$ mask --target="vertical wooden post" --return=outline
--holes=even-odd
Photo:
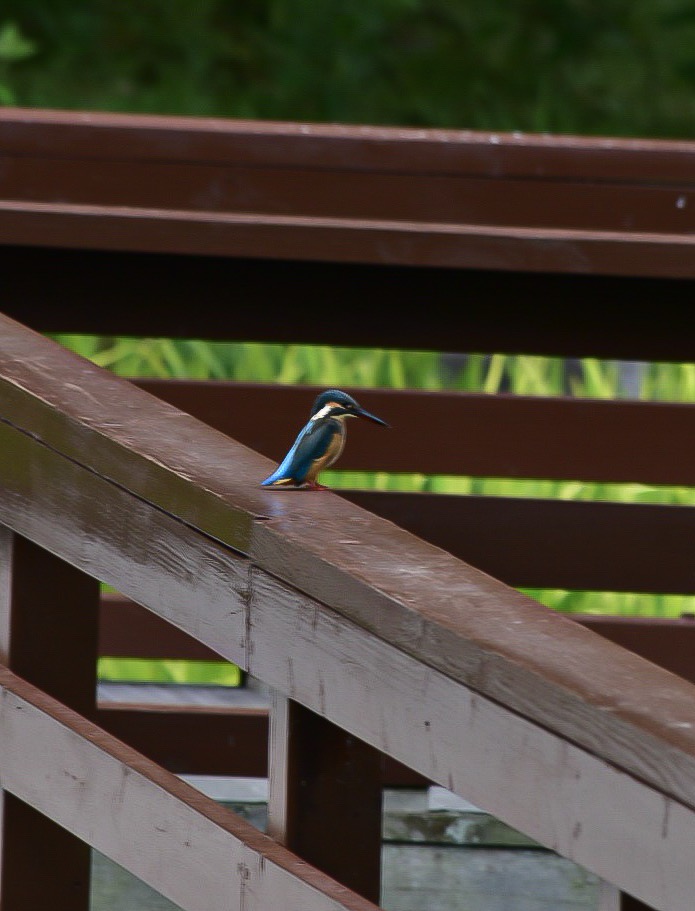
[[[380,896],[382,816],[382,753],[292,700],[275,694],[271,713],[269,747],[269,833],[307,861],[371,901],[378,903]]]
[[[4,527],[0,527],[0,660],[18,674],[87,717],[95,714],[99,583]],[[87,845],[10,794],[2,791],[2,826],[0,830],[0,907],[5,911],[24,911],[28,908],[49,908],[53,911],[88,911],[91,855]]]

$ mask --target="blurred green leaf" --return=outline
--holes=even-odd
[[[35,54],[37,50],[37,44],[24,36],[15,22],[9,21],[0,26],[0,61],[7,63],[12,63],[27,59]]]

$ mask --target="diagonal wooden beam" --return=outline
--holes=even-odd
[[[3,788],[93,846],[188,911],[260,911],[268,907],[314,911],[367,911],[375,907],[304,863],[249,824],[28,683],[0,667],[0,761]]]

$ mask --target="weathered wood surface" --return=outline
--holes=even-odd
[[[249,709],[234,704],[225,708],[183,705],[174,694],[168,703],[140,701],[136,703],[110,702],[101,704],[96,717],[98,724],[171,771],[203,774],[265,777],[268,773],[268,707]],[[681,619],[571,615],[572,619],[668,670],[695,684],[695,623],[688,619]],[[121,630],[115,641],[121,646],[120,650],[105,649],[104,654],[189,658],[198,655],[200,648],[196,641],[179,632],[180,649],[160,654],[158,647],[160,639],[174,640],[166,631],[174,629],[154,615],[136,605],[128,604],[123,617],[123,629],[111,612],[119,610],[116,603],[109,599],[109,627]],[[427,779],[385,756],[383,786],[425,786]],[[143,615],[149,619],[143,624]]]
[[[264,911],[269,907],[292,911],[300,907],[312,911],[367,911],[374,906],[331,880],[234,815],[50,697],[0,667],[0,763],[3,788],[90,844],[188,911]]]
[[[173,627],[146,609],[119,596],[108,595],[101,600],[100,614],[99,655],[150,658],[199,659],[219,659],[218,655],[185,633]],[[691,660],[695,649],[695,617],[689,613],[681,617],[614,616],[569,613],[568,617],[633,652],[695,684],[695,663]]]
[[[3,319],[0,352],[0,392],[4,407],[1,521],[135,598],[252,673],[390,755],[463,794],[528,834],[661,908],[673,911],[690,905],[688,844],[693,843],[691,800],[695,775],[695,715],[692,686],[607,642],[444,553],[331,494],[280,494],[256,488],[270,463],[214,431]],[[607,852],[604,845],[623,843],[627,819],[630,850]]]
[[[274,697],[271,715],[269,746],[269,782],[268,831],[288,848],[362,895],[378,904],[381,892],[382,794],[383,785],[382,756],[378,750],[295,701],[278,694]]]
[[[97,638],[99,591],[98,582],[5,528],[0,528],[0,662],[84,716],[93,717],[95,713]],[[24,911],[28,908],[50,907],[55,911],[88,911],[91,859],[89,846],[4,790],[0,794],[0,904],[4,911]],[[4,784],[3,769],[0,778]]]

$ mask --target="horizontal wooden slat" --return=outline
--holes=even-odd
[[[359,470],[522,478],[534,478],[695,486],[695,466],[687,459],[673,458],[673,452],[686,452],[695,434],[695,405],[686,404],[411,391],[347,388],[364,406],[391,423],[388,432],[371,426],[350,425],[347,445],[336,468]],[[321,389],[317,387],[205,381],[137,379],[136,384],[265,455],[280,461],[308,416],[311,403]]]
[[[99,632],[99,654],[105,656],[153,659],[181,659],[203,661],[220,661],[219,655],[214,651],[180,629],[161,620],[159,616],[133,602],[116,595],[106,594],[101,601]]]
[[[683,202],[694,189],[691,181],[672,181],[659,185],[648,182],[574,180],[570,177],[549,180],[534,174],[510,178],[468,175],[464,173],[412,173],[394,163],[392,172],[356,169],[349,164],[328,169],[317,162],[273,167],[186,161],[98,160],[54,157],[3,156],[3,170],[0,179],[0,197],[30,203],[65,203],[99,206],[117,206],[291,216],[301,212],[305,217],[393,220],[553,228],[572,227],[586,230],[607,231],[677,233],[693,231],[693,209]]]
[[[265,908],[366,911],[374,906],[317,871],[243,821],[86,720],[7,671],[0,668],[0,764],[3,788],[54,820],[188,911],[261,911]]]
[[[127,207],[0,201],[0,244],[22,244],[66,248],[263,258],[271,251],[274,259],[445,268],[675,278],[695,278],[693,235],[676,233],[596,231],[576,228],[543,228],[326,217],[265,215]]]
[[[329,493],[278,493],[256,487],[270,462],[121,380],[114,378],[3,318],[0,322],[0,396],[3,402],[0,520],[150,608],[263,680],[425,775],[458,791],[621,886],[670,910],[686,907],[679,892],[683,879],[677,845],[689,842],[687,809],[695,784],[695,721],[692,686],[617,647],[419,539]],[[619,837],[612,826],[628,817],[646,840],[642,848],[610,858],[596,846]],[[651,833],[657,806],[669,799],[670,830],[657,847],[669,856],[656,858]],[[588,790],[579,797],[572,765],[574,749]],[[658,872],[666,862],[674,872],[665,885]],[[577,822],[583,822],[585,837],[572,837]],[[651,823],[631,815],[646,808]],[[491,756],[505,764],[493,774]]]
[[[134,705],[107,704],[100,706],[96,719],[97,723],[112,735],[127,743],[171,772],[180,773],[250,777],[267,777],[268,723],[268,710],[245,710],[238,708],[226,711],[217,711],[205,706],[155,705]]]
[[[170,771],[180,773],[225,776],[266,777],[268,773],[268,710],[242,710],[232,707],[218,712],[203,706],[161,705],[127,705],[116,703],[107,703],[100,706],[96,716],[97,723],[107,731]],[[383,761],[383,787],[425,787],[429,779],[385,755]]]
[[[681,275],[692,277],[692,142],[683,142],[267,123],[6,109],[0,112],[0,196],[6,201],[0,255],[5,309],[41,329],[345,344],[620,357],[628,359],[692,359],[692,347],[682,314],[693,293]],[[427,301],[426,316],[414,326],[401,315]],[[327,299],[335,313],[346,307],[352,321],[324,320]],[[229,308],[218,306],[231,289],[240,294]],[[291,291],[293,319],[286,320],[286,302]],[[100,308],[93,307],[94,286],[100,286]],[[630,300],[630,321],[624,319],[623,300]],[[668,319],[654,319],[654,300],[661,311]],[[59,207],[41,215],[42,201]],[[635,231],[635,248],[622,243]],[[154,250],[188,252],[186,258]]]
[[[494,176],[531,176],[548,179],[566,177],[581,180],[591,177],[607,180],[673,183],[678,180],[692,183],[692,142],[537,134],[294,123],[203,118],[6,108],[0,111],[0,143],[8,155],[23,156],[40,154],[57,158],[116,159],[167,162],[174,160],[273,167],[289,164],[305,167],[308,162],[327,169],[346,168],[387,172],[394,170],[394,150],[398,149],[398,165],[417,173],[449,172]]]

